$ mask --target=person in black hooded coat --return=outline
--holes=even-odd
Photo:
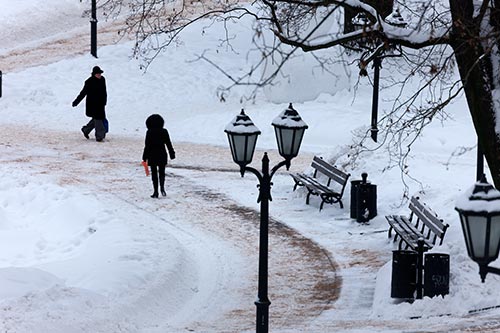
[[[158,114],[153,114],[147,118],[146,122],[147,132],[146,131],[145,145],[143,153],[142,160],[146,162],[150,168],[151,172],[154,192],[151,196],[153,198],[158,198],[158,185],[160,185],[160,189],[162,196],[166,196],[164,185],[165,181],[165,168],[168,162],[168,158],[175,159],[175,152],[172,145],[168,131],[164,127],[164,119]]]
[[[105,107],[107,103],[107,97],[106,82],[104,76],[100,75],[104,72],[98,66],[94,66],[91,75],[92,76],[85,81],[84,86],[79,94],[73,102],[71,106],[75,107],[86,97],[86,116],[93,118],[84,126],[83,126],[81,130],[85,138],[89,139],[90,132],[95,129],[95,137],[97,142],[102,142],[106,134],[106,129],[104,124],[106,116],[105,111]]]

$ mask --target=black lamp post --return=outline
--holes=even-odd
[[[91,37],[91,53],[96,59],[97,57],[97,25],[96,4],[96,0],[92,0],[91,14],[91,18],[90,22],[91,26],[91,33],[90,31]]]
[[[464,196],[458,200],[455,208],[459,214],[466,245],[469,257],[479,265],[479,272],[483,283],[488,272],[500,275],[500,268],[490,267],[489,264],[497,259],[499,254],[500,238],[500,192],[487,182],[483,174],[482,179],[476,183],[470,195]]]
[[[378,137],[378,110],[379,92],[380,70],[382,66],[382,59],[385,55],[386,57],[384,49],[380,51],[376,50],[368,58],[373,60],[373,67],[374,71],[373,84],[372,105],[372,109],[370,130],[370,134],[373,141],[377,143]],[[407,26],[407,22],[402,16],[397,8],[392,13],[385,18],[386,23],[394,27],[403,28]],[[368,18],[364,12],[359,12],[352,20],[352,24],[356,30],[364,29],[370,22]],[[367,75],[366,68],[362,68],[361,75]]]
[[[373,62],[374,74],[373,86],[372,103],[371,128],[370,126],[371,137],[374,142],[377,142],[378,131],[378,110],[379,90],[380,70],[382,62],[381,57],[375,57]]]
[[[476,181],[480,181],[484,173],[484,157],[479,140],[478,138],[477,145],[477,157],[476,176]]]
[[[256,308],[256,333],[267,333],[269,326],[269,311],[270,301],[268,297],[268,236],[269,214],[269,201],[271,201],[271,180],[276,171],[283,166],[289,169],[291,160],[298,155],[299,150],[304,133],[308,127],[291,105],[272,121],[275,131],[279,153],[285,159],[276,165],[269,172],[269,159],[266,151],[262,160],[262,172],[246,165],[251,163],[258,135],[261,133],[248,116],[243,111],[235,117],[233,121],[227,125],[225,130],[227,134],[233,159],[240,167],[242,178],[246,170],[252,173],[259,179],[259,194],[257,202],[260,202],[260,233],[258,287],[258,296],[255,302]]]

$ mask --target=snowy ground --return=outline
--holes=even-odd
[[[131,43],[99,47],[99,60],[87,56],[88,19],[80,17],[86,3],[58,0],[49,3],[33,0],[13,4],[0,0],[0,27],[11,34],[0,34],[0,68],[4,73],[0,113],[1,151],[0,211],[0,328],[5,332],[246,332],[254,329],[257,282],[258,212],[256,180],[251,174],[241,178],[231,159],[223,128],[243,106],[262,132],[254,162],[256,168],[265,148],[274,164],[279,161],[270,122],[288,103],[272,103],[261,95],[254,104],[241,104],[238,89],[221,104],[214,92],[224,79],[204,62],[187,62],[217,42],[217,30],[202,37],[196,29],[187,32],[182,45],[161,55],[145,74],[140,71],[137,62],[129,59]],[[270,235],[270,324],[272,332],[471,332],[500,331],[499,309],[472,314],[468,311],[500,305],[498,294],[499,278],[490,275],[482,285],[475,265],[467,256],[454,206],[457,197],[475,181],[475,152],[452,156],[461,147],[474,147],[475,136],[463,99],[449,107],[452,119],[432,125],[412,150],[411,172],[422,184],[409,180],[410,194],[423,190],[421,196],[450,226],[443,246],[434,249],[451,255],[450,295],[403,304],[390,298],[392,243],[387,239],[385,214],[407,213],[399,169],[384,170],[388,158],[381,152],[369,153],[347,171],[359,180],[361,172],[368,172],[370,181],[378,185],[378,216],[366,225],[349,219],[349,186],[344,196],[346,209],[328,205],[320,213],[317,198],[307,207],[303,191],[292,192],[293,182],[284,170],[274,177]],[[352,92],[331,84],[331,78],[319,76],[315,87],[303,79],[275,88],[276,100],[290,100],[309,125],[300,157],[293,161],[291,171],[305,171],[316,153],[342,165],[354,132],[369,124],[371,87],[361,86],[353,103]],[[150,199],[151,185],[140,165],[146,117],[153,112],[163,114],[178,156],[167,169],[167,198]],[[79,130],[86,121],[82,107],[71,109],[71,103],[94,65],[102,66],[108,84],[110,132],[104,144],[83,138]],[[236,69],[245,65],[245,57],[219,49],[218,61]],[[248,33],[245,25],[239,27],[236,47],[244,50]],[[56,8],[58,29],[52,30],[46,21]],[[381,75],[394,74],[385,66]],[[295,67],[296,71],[307,72],[307,67]],[[329,95],[317,89],[328,86]],[[307,66],[306,59],[295,66]],[[305,96],[320,96],[308,101]]]

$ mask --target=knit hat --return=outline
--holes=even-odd
[[[164,119],[158,114],[153,114],[148,117],[146,121],[146,125],[148,129],[156,129],[163,128],[164,124]]]
[[[99,74],[103,73],[103,72],[99,66],[94,66],[92,70],[92,75]]]

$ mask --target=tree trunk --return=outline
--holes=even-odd
[[[478,143],[481,147],[491,172],[491,176],[496,188],[500,188],[500,139],[495,129],[496,123],[496,113],[493,100],[492,90],[494,86],[491,60],[499,58],[486,55],[481,43],[479,25],[473,21],[473,0],[450,0],[450,6],[453,24],[451,45],[454,50],[455,56],[467,101],[478,138]],[[471,172],[471,180],[474,173]]]

